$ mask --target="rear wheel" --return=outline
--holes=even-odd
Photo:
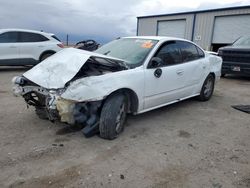
[[[215,78],[214,77],[212,74],[209,74],[204,82],[199,96],[198,97],[199,100],[202,101],[206,101],[210,99],[213,93],[214,89]]]
[[[100,119],[100,126],[99,124],[100,136],[103,138],[112,140],[113,139],[114,139],[124,130],[124,126],[126,118],[127,110],[127,98],[122,94],[117,94],[110,96],[105,102],[102,109]]]

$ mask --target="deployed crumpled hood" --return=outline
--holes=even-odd
[[[67,82],[71,80],[77,73],[80,69],[91,56],[99,57],[121,61],[121,60],[103,55],[95,53],[77,49],[73,48],[67,48],[58,52],[52,56],[46,59],[22,75],[31,81],[45,88],[50,89],[54,89],[63,88]]]

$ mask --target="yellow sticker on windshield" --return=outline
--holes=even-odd
[[[143,48],[152,48],[153,44],[151,41],[147,41],[145,42],[140,46]]]

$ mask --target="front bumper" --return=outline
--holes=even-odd
[[[41,111],[45,118],[54,121],[58,120],[70,124],[82,124],[91,125],[96,123],[99,119],[99,109],[103,101],[80,102],[64,99],[61,96],[64,90],[48,90],[44,88],[37,86],[21,86],[16,84],[13,88],[14,96],[22,96],[27,104],[36,108],[36,112],[40,113]]]
[[[23,86],[16,84],[15,84],[13,88],[13,92],[15,96],[22,96],[27,104],[27,105],[35,107],[37,112],[39,112],[43,111],[44,116],[47,116],[48,119],[52,121],[58,120],[59,116],[58,111],[56,106],[56,102],[60,96],[59,96],[57,91],[53,90],[48,90],[44,88],[37,86]]]
[[[231,74],[244,75],[248,75],[249,77],[250,73],[250,63],[233,62],[229,61],[223,61],[222,66],[222,74]]]

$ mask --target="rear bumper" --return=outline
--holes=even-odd
[[[233,62],[227,61],[223,61],[222,66],[222,68],[221,73],[224,74],[231,74],[244,75],[248,75],[249,77],[250,73],[250,63]]]

